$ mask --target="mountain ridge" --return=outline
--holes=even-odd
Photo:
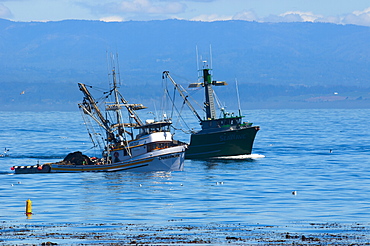
[[[50,22],[16,22],[0,19],[0,82],[9,86],[0,89],[3,96],[0,101],[4,108],[11,108],[11,98],[7,92],[17,88],[23,89],[32,84],[39,87],[32,92],[36,95],[29,104],[36,103],[36,98],[48,97],[53,102],[53,84],[62,95],[61,105],[80,100],[79,93],[74,92],[77,82],[96,85],[107,84],[108,66],[107,52],[117,53],[119,57],[119,69],[123,85],[130,87],[130,93],[138,95],[143,92],[143,88],[149,88],[155,94],[160,93],[162,71],[166,70],[186,78],[185,82],[197,81],[196,46],[201,57],[210,61],[209,47],[212,46],[212,65],[215,79],[232,82],[236,78],[250,100],[254,103],[281,100],[288,103],[298,95],[286,93],[282,99],[281,91],[301,91],[304,101],[308,98],[324,96],[325,87],[331,88],[333,94],[338,88],[356,98],[368,98],[368,85],[370,58],[370,27],[324,23],[264,23],[241,21],[199,22],[180,20],[109,22],[78,20],[69,20]],[[260,88],[260,92],[251,94]]]

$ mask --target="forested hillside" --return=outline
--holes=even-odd
[[[228,102],[236,98],[229,91],[236,89],[232,84],[237,78],[243,103],[255,107],[345,107],[369,107],[370,49],[370,28],[351,25],[339,25],[319,23],[263,23],[240,21],[199,22],[174,20],[139,22],[134,21],[110,23],[97,21],[87,21],[71,20],[55,22],[14,22],[0,19],[0,74],[1,92],[0,104],[4,110],[76,110],[76,104],[81,98],[77,85],[78,82],[94,85],[107,86],[109,62],[106,54],[111,52],[119,55],[119,68],[123,92],[129,98],[152,101],[161,98],[162,83],[161,75],[164,70],[168,70],[183,83],[194,82],[197,78],[196,46],[199,51],[199,59],[211,61],[209,47],[212,46],[212,63],[215,79],[227,81],[232,85],[224,88],[224,100]]]

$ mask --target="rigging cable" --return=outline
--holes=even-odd
[[[190,90],[195,92],[191,93],[189,93],[189,91],[184,89],[182,85],[177,83],[180,89],[184,91],[187,95],[190,100],[199,107],[199,109],[205,113],[205,111],[204,107],[200,104],[199,104],[197,100],[196,101],[192,95],[193,95],[201,91],[201,88],[194,89]],[[189,79],[186,78],[182,76],[178,75],[174,73],[171,73],[175,76],[184,80],[189,83]],[[199,80],[201,78],[198,78],[198,82]],[[199,77],[204,77],[202,76],[201,76]]]
[[[98,147],[102,151],[103,149],[101,145],[101,143],[97,136],[100,135],[101,137],[101,134],[95,132],[95,130],[89,119],[89,118],[86,117],[85,114],[82,109],[80,111],[89,136],[93,144],[93,146],[88,150]],[[93,135],[95,136],[95,141],[93,136]]]
[[[179,129],[175,128],[172,124],[172,127],[176,130],[180,130],[184,132],[184,133],[188,133],[191,132],[190,128],[186,123],[186,122],[181,115],[181,111],[180,113],[176,106],[174,101],[171,97],[169,93],[168,89],[166,89],[166,94],[171,102],[172,102],[173,107],[176,111],[179,118],[181,118],[181,119],[186,126],[189,130],[190,131],[184,131],[183,129]],[[185,104],[185,100],[184,100],[182,105],[182,109],[183,108]]]

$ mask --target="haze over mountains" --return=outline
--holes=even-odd
[[[212,45],[212,57],[214,73],[214,79],[228,81],[229,87],[218,88],[220,96],[230,107],[236,107],[234,79],[237,79],[242,102],[244,108],[345,107],[370,107],[370,101],[370,27],[316,23],[262,23],[241,21],[200,22],[173,20],[140,22],[136,21],[108,23],[109,22],[72,20],[55,22],[16,22],[0,19],[0,72],[1,94],[0,103],[2,110],[77,110],[77,103],[83,98],[77,87],[78,82],[107,88],[108,70],[107,52],[118,53],[122,92],[129,101],[135,103],[145,103],[162,98],[162,72],[167,69],[177,81],[185,84],[197,81],[196,45],[202,59],[210,61],[209,46]]]

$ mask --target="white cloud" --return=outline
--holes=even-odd
[[[255,12],[252,10],[247,10],[249,11],[244,11],[240,12],[235,15],[234,15],[232,19],[237,20],[254,21],[258,21],[259,19]]]
[[[224,20],[241,20],[263,22],[323,22],[339,24],[350,24],[366,26],[370,26],[370,7],[366,9],[354,11],[350,13],[326,15],[319,15],[313,12],[303,11],[299,11],[299,4],[294,4],[296,11],[289,11],[279,14],[273,14],[266,16],[258,16],[258,6],[254,9],[245,10],[236,8],[233,1],[219,0],[36,0],[0,0],[0,18],[12,19],[15,15],[17,20],[22,17],[25,20],[48,19],[52,20],[71,19],[98,19],[108,22],[115,21],[163,19],[174,18],[208,22]],[[243,0],[234,1],[242,3]],[[250,9],[251,4],[247,4]],[[236,13],[232,11],[241,11]],[[282,5],[280,9],[284,9]]]
[[[338,16],[327,16],[329,17],[324,17],[316,19],[316,22],[330,23],[339,24],[343,24],[342,22],[342,18]]]
[[[106,21],[114,21],[137,20],[143,20],[164,19],[173,18],[173,14],[174,15],[180,14],[186,11],[186,5],[182,3],[176,2],[168,2],[148,0],[122,0],[114,1],[111,0],[107,1],[103,1],[92,3],[83,2],[79,2],[78,5],[84,9],[88,9],[92,15],[97,17],[101,20]]]
[[[9,9],[10,8],[8,8],[4,5],[1,3],[0,4],[0,18],[9,18],[13,17],[13,15]]]
[[[252,10],[240,12],[233,16],[233,19],[252,21],[265,22],[319,22],[339,24],[351,24],[365,26],[370,26],[370,7],[366,9],[361,11],[357,11],[339,16],[326,16],[314,14],[313,12],[293,11],[288,11],[284,13],[277,15],[270,15],[266,17],[261,18],[257,16],[255,12]]]
[[[328,16],[316,15],[311,12],[302,12],[298,11],[294,12],[287,12],[276,17],[276,21],[283,22],[299,21],[308,22],[321,22],[339,24],[351,24],[365,26],[370,26],[370,7],[361,11],[354,11],[351,13],[345,14],[338,16]],[[264,21],[271,21],[267,18],[265,18]]]
[[[363,14],[369,14],[370,12],[370,7],[368,8],[364,9],[366,10],[360,11],[354,11],[353,14],[359,16]]]
[[[284,16],[280,15],[270,15],[262,19],[263,22],[303,22],[303,19],[299,16],[301,15],[295,14],[289,14]]]
[[[311,12],[293,11],[289,11],[279,15],[271,15],[267,17],[263,18],[263,21],[268,22],[315,22],[319,19],[322,19],[323,17],[319,15],[315,15],[315,14]]]
[[[189,20],[196,21],[202,21],[207,22],[220,21],[231,20],[233,19],[232,16],[221,16],[217,14],[212,14],[208,15],[204,14],[205,15],[200,15],[192,18]]]
[[[298,16],[303,20],[301,21],[308,22],[313,22],[319,18],[322,18],[322,16],[316,15],[311,12],[292,11],[291,11],[285,13],[280,15],[280,16],[288,19],[294,16],[298,17]]]
[[[368,8],[362,11],[355,11],[348,15],[342,18],[341,22],[344,24],[353,24],[357,25],[370,26],[370,8]]]
[[[257,14],[252,10],[247,10],[249,11],[245,11],[237,13],[233,18],[233,19],[238,20],[255,21],[262,22],[313,22],[320,18],[322,18],[322,16],[316,15],[311,12],[291,11],[289,11],[279,15],[270,15],[266,17],[261,18],[257,16]]]
[[[155,3],[148,0],[135,0],[131,1],[121,1],[118,5],[119,11],[126,13],[139,13],[160,14],[173,14],[183,12],[185,8],[185,5],[177,2],[171,2],[163,4]]]
[[[370,26],[370,7],[366,9],[361,11],[354,11],[351,13],[345,14],[338,16],[322,16],[319,18],[315,19],[315,22],[322,22],[338,24],[350,24],[364,26]]]
[[[120,22],[124,21],[124,18],[123,18],[119,16],[108,16],[106,17],[100,18],[100,21],[109,22]]]

